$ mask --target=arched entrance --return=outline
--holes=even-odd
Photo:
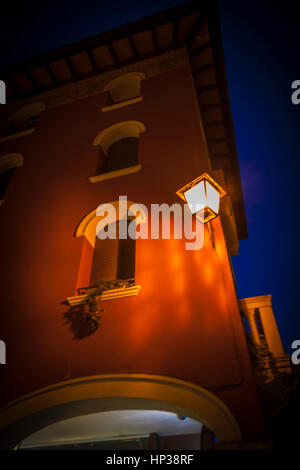
[[[138,374],[112,374],[79,378],[63,382],[38,390],[19,399],[9,404],[0,411],[0,440],[2,448],[12,448],[28,436],[50,424],[69,418],[97,412],[113,410],[158,410],[172,412],[200,422],[213,431],[219,441],[239,441],[241,437],[240,429],[234,417],[228,408],[219,398],[197,385],[173,378],[161,376]]]

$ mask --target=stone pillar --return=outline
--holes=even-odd
[[[255,308],[251,308],[246,311],[246,313],[244,310],[244,314],[245,314],[248,321],[252,338],[254,342],[254,343],[259,344],[260,342],[259,331],[258,333],[257,325],[255,319]]]
[[[283,371],[283,370],[290,371],[290,357],[285,353],[280,336],[276,320],[273,311],[271,295],[252,297],[239,300],[240,309],[248,319],[251,332],[254,341],[258,343],[260,342],[259,336],[255,320],[255,309],[258,309],[265,338],[268,349],[273,355],[276,361],[276,367]]]
[[[271,295],[265,296],[264,301],[260,302],[258,306],[261,320],[265,336],[270,352],[276,357],[283,356],[285,353],[279,332],[276,320],[273,311]]]
[[[239,300],[241,309],[246,315],[248,319],[251,331],[254,341],[258,334],[258,333],[254,315],[255,315],[255,309],[259,309],[260,318],[269,351],[275,356],[282,356],[285,354],[276,321],[273,311],[271,295],[253,297]],[[252,329],[253,327],[254,335]]]

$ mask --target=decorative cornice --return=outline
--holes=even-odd
[[[266,307],[272,307],[272,296],[270,295],[266,295],[262,296],[259,296],[241,299],[239,299],[239,305],[241,309]]]
[[[6,105],[6,110],[8,114],[21,107],[32,102],[41,101],[45,103],[47,109],[53,108],[58,106],[101,93],[105,93],[104,88],[107,83],[114,78],[129,72],[144,72],[147,78],[184,66],[189,64],[189,58],[185,47],[167,52],[145,60],[104,73],[66,85],[62,86],[58,88],[35,95],[25,99],[14,102],[10,105]]]

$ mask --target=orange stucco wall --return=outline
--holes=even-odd
[[[190,74],[185,67],[142,81],[142,102],[105,113],[100,111],[106,100],[106,94],[92,96],[48,110],[41,114],[33,134],[2,143],[0,154],[19,152],[24,155],[24,166],[16,170],[5,197],[5,204],[0,208],[1,294],[0,336],[7,344],[7,364],[0,367],[1,405],[38,388],[71,378],[104,373],[144,373],[171,376],[192,382],[209,389],[226,402],[239,423],[245,436],[260,432],[262,425],[257,395],[251,371],[220,219],[213,220],[212,227],[216,245],[215,249],[206,228],[204,248],[199,251],[184,250],[184,240],[138,240],[136,247],[136,282],[143,287],[138,296],[107,301],[99,330],[88,338],[76,342],[63,320],[64,306],[59,303],[74,294],[82,252],[83,239],[74,238],[75,228],[82,218],[101,203],[117,200],[119,195],[127,195],[129,200],[146,204],[178,201],[175,191],[209,168],[207,152],[201,132],[199,117]],[[91,185],[88,179],[96,171],[97,149],[92,144],[94,137],[105,127],[123,120],[137,120],[146,124],[146,132],[141,135],[139,152],[142,168],[141,172]]]

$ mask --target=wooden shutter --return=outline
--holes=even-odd
[[[94,252],[91,275],[90,280],[90,284],[93,285],[98,281],[106,281],[116,279],[117,275],[118,246],[118,239],[108,239],[102,240],[96,237]]]
[[[120,279],[133,279],[135,274],[135,241],[128,237],[127,239],[108,239],[102,240],[96,237],[90,281],[90,285],[94,285],[98,281],[106,281]],[[119,229],[119,223],[126,224],[127,227],[130,220],[125,220],[117,223],[116,229],[118,237]]]
[[[127,239],[120,239],[118,246],[118,258],[117,275],[118,279],[133,279],[135,276],[135,240],[128,237]],[[132,220],[124,220],[119,223],[126,224],[127,229],[130,221]]]

